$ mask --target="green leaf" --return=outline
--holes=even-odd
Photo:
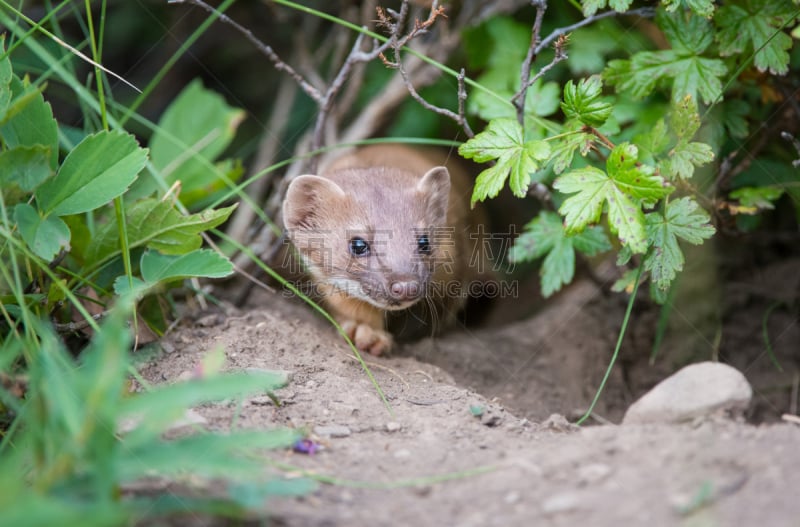
[[[221,96],[204,88],[198,79],[188,85],[175,99],[165,111],[149,143],[153,165],[161,174],[168,185],[180,180],[184,202],[188,194],[196,193],[202,197],[224,187],[225,183],[214,163],[232,141],[238,126],[245,116],[244,111],[229,106]]]
[[[671,178],[689,179],[694,173],[695,166],[701,166],[710,162],[714,159],[714,154],[710,145],[703,143],[695,142],[679,141],[677,145],[670,151],[669,158],[662,164],[665,174]]]
[[[639,149],[640,157],[648,157],[653,158],[664,152],[670,143],[670,139],[664,118],[660,119],[644,133],[634,137],[633,141]]]
[[[617,234],[622,244],[627,246],[635,253],[642,253],[648,248],[645,233],[644,215],[641,209],[641,204],[650,204],[672,192],[673,188],[666,185],[662,178],[654,174],[652,168],[642,165],[637,165],[638,151],[634,145],[624,143],[613,149],[607,162],[607,173],[594,167],[588,167],[572,171],[559,177],[553,184],[554,188],[566,194],[572,194],[562,204],[558,211],[565,217],[566,231],[569,234],[580,232],[589,224],[598,222],[603,210],[603,206],[607,203],[609,228],[613,233]]]
[[[578,120],[588,126],[596,128],[602,126],[612,113],[613,108],[611,104],[601,101],[602,91],[602,82],[598,74],[582,80],[576,85],[570,79],[564,87],[564,101],[560,106],[568,118]]]
[[[459,154],[465,158],[481,163],[494,160],[495,165],[481,172],[476,180],[471,200],[473,205],[478,201],[494,197],[500,192],[510,174],[510,188],[517,197],[524,197],[530,184],[532,174],[539,169],[541,161],[548,159],[550,152],[550,145],[543,141],[533,141],[523,142],[523,131],[518,122],[512,119],[497,119],[490,122],[485,130],[459,147]]]
[[[670,115],[670,125],[671,129],[679,139],[690,140],[694,137],[701,124],[700,118],[697,109],[696,101],[691,96],[687,95],[682,99],[673,103]]]
[[[131,249],[144,246],[157,250],[165,254],[179,255],[198,249],[202,243],[201,233],[217,226],[226,221],[236,206],[188,215],[183,215],[169,203],[154,199],[146,199],[133,203],[125,213],[129,243]],[[113,219],[101,228],[86,251],[85,261],[94,267],[98,267],[120,254],[117,222]]]
[[[613,179],[620,190],[626,194],[641,201],[647,206],[651,206],[658,200],[670,194],[674,189],[659,176],[654,174],[654,168],[638,163],[638,148],[634,145],[627,143],[622,143],[612,150],[607,161],[607,169],[609,176]]]
[[[26,81],[20,81],[17,77],[13,77],[10,85],[14,99],[4,115],[0,121],[0,134],[7,149],[13,149],[19,147],[34,147],[39,146],[48,150],[50,154],[49,162],[51,170],[55,170],[58,164],[58,125],[53,117],[51,105],[45,102],[40,92]]]
[[[740,212],[755,214],[758,210],[769,209],[774,209],[774,202],[780,198],[784,193],[785,189],[773,186],[765,186],[761,187],[746,187],[740,188],[730,193],[729,198],[737,200],[744,209],[739,209]]]
[[[27,204],[18,204],[14,210],[14,219],[17,224],[21,237],[36,255],[48,262],[52,261],[62,249],[68,248],[71,234],[68,227],[60,218],[51,216],[43,219],[34,208]]]
[[[131,294],[135,297],[140,298],[147,291],[151,284],[149,284],[137,277],[133,276],[129,281],[127,275],[123,275],[116,278],[113,284],[113,288],[116,295],[121,296]]]
[[[646,216],[648,238],[652,241],[652,249],[644,258],[645,270],[650,272],[652,282],[661,290],[666,290],[677,275],[683,268],[684,257],[678,243],[679,238],[693,244],[698,245],[714,234],[715,230],[709,223],[709,217],[697,204],[692,198],[684,197],[667,204],[665,216],[655,211]]]
[[[627,11],[632,3],[632,0],[582,0],[583,13],[585,17],[589,17],[595,14],[599,9],[603,8],[607,5],[616,11],[621,12]]]
[[[139,147],[135,139],[132,135],[119,131],[103,131],[98,133],[88,136],[67,155],[55,178],[46,181],[36,191],[37,202],[45,214],[65,215],[81,213],[96,209],[125,192],[134,180],[147,161],[147,151]]]
[[[788,0],[747,0],[735,2],[726,2],[719,10],[714,20],[718,28],[717,36],[721,54],[725,56],[755,51],[754,64],[759,71],[782,75],[787,73],[790,56],[788,52],[792,46],[792,38],[781,30],[784,25],[797,15],[797,7]]]
[[[690,9],[700,16],[709,18],[713,15],[715,7],[713,0],[662,0],[662,4],[666,7],[667,11],[674,11],[679,7],[684,6]]]
[[[7,185],[12,183],[17,185],[24,191],[29,192],[33,190],[53,173],[49,165],[50,153],[48,148],[42,145],[33,146],[19,146],[0,153],[0,184]]]
[[[710,145],[703,143],[690,141],[695,135],[701,124],[696,105],[693,99],[687,95],[684,99],[673,104],[670,120],[671,129],[678,138],[677,144],[671,149],[666,160],[662,164],[663,172],[670,178],[688,179],[693,176],[695,166],[701,166],[712,161],[715,156]]]
[[[572,241],[573,247],[578,251],[586,255],[591,257],[604,252],[611,250],[612,246],[604,230],[599,227],[589,227],[583,231],[574,235],[569,236],[567,239]]]
[[[586,156],[597,138],[594,134],[582,131],[583,127],[578,123],[572,123],[568,123],[566,127],[572,130],[552,140],[552,148],[550,162],[553,162],[553,170],[555,174],[559,174],[571,166],[576,149],[582,156]]]
[[[551,250],[565,235],[561,218],[555,213],[544,211],[525,226],[525,230],[515,241],[509,253],[509,260],[514,263],[533,260],[539,258]]]
[[[687,16],[683,13],[675,13],[670,16],[660,16],[658,20],[673,49],[639,52],[629,60],[611,60],[603,73],[603,77],[606,82],[616,86],[618,92],[627,92],[636,98],[642,98],[650,94],[659,83],[672,83],[672,101],[678,101],[687,95],[691,95],[693,99],[702,98],[705,103],[710,104],[722,96],[722,86],[721,77],[727,73],[727,68],[721,59],[701,57],[701,55],[713,41],[713,30],[707,21],[697,16]]]
[[[575,267],[575,249],[579,250],[590,256],[612,248],[602,229],[594,227],[572,236],[567,235],[560,217],[556,213],[544,211],[526,226],[525,231],[516,240],[509,254],[512,263],[536,259],[546,254],[540,270],[542,295],[546,298],[573,280]]]
[[[214,251],[206,249],[200,249],[178,256],[161,254],[155,251],[147,251],[143,253],[140,266],[142,275],[145,281],[152,283],[162,282],[193,277],[220,278],[228,276],[233,273],[233,265],[229,259]]]

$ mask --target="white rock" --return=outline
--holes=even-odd
[[[624,415],[623,424],[670,423],[689,421],[696,418],[708,416],[721,411],[744,411],[748,406],[752,397],[752,388],[742,374],[733,367],[721,363],[711,362],[704,362],[686,366],[657,385],[633,404]]]
[[[541,505],[542,511],[546,514],[555,514],[571,512],[579,509],[581,504],[580,497],[576,494],[569,492],[565,492],[551,496],[543,501]]]

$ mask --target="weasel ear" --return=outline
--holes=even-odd
[[[426,173],[418,183],[416,189],[423,197],[431,217],[443,222],[446,220],[449,201],[449,196],[451,184],[450,175],[446,167],[440,166],[433,168]]]
[[[287,229],[292,230],[319,227],[320,217],[325,215],[325,210],[335,206],[336,201],[345,197],[344,191],[335,183],[328,179],[314,175],[302,175],[295,178],[289,185],[282,209],[284,223]]]

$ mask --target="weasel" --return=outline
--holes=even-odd
[[[288,187],[282,211],[288,236],[304,261],[316,290],[331,313],[359,350],[379,355],[391,349],[393,338],[387,330],[387,318],[394,312],[405,310],[426,311],[424,321],[430,329],[446,325],[465,304],[467,289],[483,272],[483,251],[470,236],[471,228],[481,220],[479,212],[469,210],[472,182],[463,170],[442,166],[431,151],[395,145],[382,145],[363,148],[335,160],[318,175],[300,175]]]

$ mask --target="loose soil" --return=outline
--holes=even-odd
[[[781,413],[796,412],[800,346],[797,307],[800,261],[796,259],[734,275],[723,283],[682,284],[665,337],[651,365],[650,354],[660,311],[641,304],[635,311],[621,354],[588,427],[568,424],[587,409],[609,363],[626,306],[624,297],[603,293],[596,283],[581,279],[549,302],[542,302],[534,286],[524,282],[511,306],[498,306],[479,328],[460,328],[438,337],[401,345],[390,358],[366,357],[370,368],[389,401],[391,411],[381,401],[373,385],[337,332],[305,306],[280,294],[254,293],[245,309],[228,308],[194,317],[162,340],[163,353],[143,366],[142,373],[150,382],[173,382],[191,372],[206,353],[221,346],[232,370],[255,368],[290,371],[291,382],[276,393],[282,404],[279,408],[263,395],[238,403],[208,405],[197,409],[214,429],[227,430],[235,418],[236,427],[268,429],[283,426],[307,430],[325,448],[311,456],[288,451],[268,453],[273,459],[334,481],[301,498],[275,498],[256,521],[282,526],[477,526],[580,525],[597,527],[627,525],[672,526],[800,526],[800,426],[781,422]],[[745,422],[719,416],[678,425],[616,426],[630,402],[685,363],[718,358],[742,370],[754,388],[754,402]],[[766,311],[772,353],[784,371],[777,370],[762,336]],[[334,426],[337,438],[313,435]],[[525,319],[511,321],[511,315],[531,307]],[[194,519],[192,524],[222,524],[215,519]],[[704,280],[698,268],[684,274]],[[697,255],[686,260],[708,264]]]

